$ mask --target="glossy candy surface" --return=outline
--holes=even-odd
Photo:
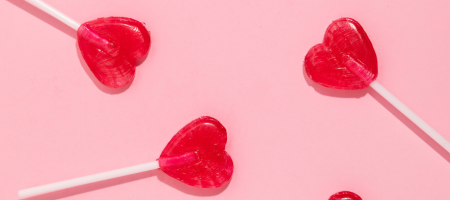
[[[200,117],[187,125],[183,128],[172,138],[163,151],[158,159],[161,170],[170,176],[179,180],[189,185],[204,188],[214,188],[219,187],[229,181],[233,172],[233,163],[231,158],[225,150],[225,146],[227,141],[227,135],[226,130],[219,121],[211,117]]]
[[[368,87],[371,82],[375,80],[378,74],[376,54],[370,41],[367,35],[359,23],[353,19],[349,18],[342,18],[332,22],[326,30],[323,42],[312,47],[307,54],[305,58],[305,70],[308,76],[315,82],[323,86],[331,88],[349,90],[362,89]]]
[[[342,191],[337,193],[336,193],[329,198],[329,200],[362,200],[362,198],[356,194],[352,192],[348,191]]]
[[[101,18],[91,21],[85,23],[80,26],[77,32],[79,48],[84,59],[91,70],[96,77],[101,83],[110,88],[120,88],[132,82],[135,75],[136,61],[144,56],[148,53],[150,46],[150,37],[149,33],[142,23],[131,18],[115,17],[110,17],[106,18]]]

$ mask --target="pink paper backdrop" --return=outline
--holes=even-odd
[[[351,190],[362,196],[364,200],[397,199],[423,199],[444,200],[450,198],[450,155],[371,89],[349,92],[330,90],[318,86],[305,77],[302,66],[304,57],[309,48],[321,41],[325,30],[331,21],[340,17],[352,17],[360,22],[370,37],[379,58],[379,82],[387,88],[446,138],[450,141],[450,82],[450,0],[387,0],[369,1],[347,0],[235,0],[219,1],[197,0],[76,0],[45,0],[50,4],[80,22],[107,16],[128,16],[146,23],[153,41],[148,58],[137,68],[137,76],[131,87],[117,91],[103,88],[88,70],[77,49],[75,31],[21,0],[0,0],[0,86],[0,199],[17,199],[17,190],[156,160],[171,137],[188,122],[204,114],[219,119],[228,130],[229,138],[227,149],[235,162],[235,172],[230,183],[220,189],[199,189],[182,184],[157,170],[61,191],[37,197],[31,200],[64,199],[70,200],[177,199],[303,199],[327,200],[330,195],[341,190]]]

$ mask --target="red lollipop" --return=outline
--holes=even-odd
[[[362,198],[356,194],[352,192],[348,191],[342,191],[337,193],[336,193],[329,198],[329,200],[362,200]]]
[[[111,88],[121,88],[132,82],[135,76],[136,61],[142,58],[148,53],[150,46],[150,36],[148,31],[145,27],[143,23],[130,18],[120,17],[113,17],[101,18],[80,24],[40,0],[25,0],[28,2],[60,20],[77,31],[78,43],[83,58],[97,79],[104,85]]]
[[[363,89],[370,86],[406,116],[446,150],[450,153],[450,143],[436,131],[376,81],[378,73],[376,55],[371,42],[362,27],[356,20],[349,18],[341,18],[331,23],[325,33],[323,43],[313,46],[308,52],[305,58],[305,70],[308,76],[315,82],[323,86],[331,88],[347,90]]]
[[[233,163],[231,158],[225,150],[225,146],[227,141],[227,135],[226,130],[219,121],[211,117],[202,117],[193,121],[187,125],[176,134],[167,145],[163,151],[158,161],[162,171],[171,176],[189,185],[206,188],[214,188],[219,187],[225,183],[230,179],[233,172]]]
[[[215,188],[223,185],[230,180],[234,169],[233,162],[229,154],[225,151],[225,147],[227,140],[227,135],[226,130],[219,121],[211,117],[200,117],[187,125],[178,132],[170,141],[166,146],[158,160],[153,162],[92,175],[36,187],[18,191],[20,198],[25,198],[63,189],[118,177],[142,172],[160,168],[164,172],[170,176],[192,186],[204,188]]]
[[[109,17],[107,18],[101,18],[84,23],[78,28],[77,34],[80,51],[84,59],[93,73],[99,81],[107,87],[116,88],[123,87],[133,81],[135,75],[136,61],[142,58],[148,53],[150,46],[150,37],[149,33],[142,23],[131,18],[117,17]]]
[[[378,75],[376,54],[368,37],[359,23],[352,19],[348,18],[342,18],[333,22],[328,28],[325,33],[323,43],[316,45],[310,49],[305,59],[305,66],[306,72],[311,79],[323,86],[332,88],[350,90],[366,88]]]

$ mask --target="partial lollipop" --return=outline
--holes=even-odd
[[[227,131],[219,121],[211,117],[201,117],[188,124],[175,135],[165,147],[157,161],[120,169],[87,176],[64,181],[36,187],[22,190],[18,192],[20,198],[24,198],[38,195],[77,186],[109,179],[156,169],[160,168],[163,172],[176,179],[189,185],[202,188],[216,188],[222,186],[230,180],[234,169],[233,162],[229,154],[225,151],[225,147],[227,140]]]
[[[315,45],[310,49],[305,58],[305,70],[308,76],[315,82],[323,86],[336,89],[349,90],[353,90],[366,88],[370,86],[419,127],[446,150],[450,153],[450,143],[388,91],[375,80],[378,74],[378,68],[376,55],[371,42],[362,27],[356,20],[349,18],[340,18],[330,24],[325,33],[323,43]]]
[[[352,192],[348,191],[342,191],[337,193],[336,193],[329,198],[329,200],[362,200],[362,198],[356,194]]]
[[[40,0],[25,0],[28,2],[56,18],[77,31],[78,43],[83,58],[97,79],[104,85],[111,88],[121,88],[132,82],[135,76],[136,61],[142,58],[148,53],[150,46],[150,36],[148,31],[145,27],[143,23],[130,18],[120,17],[111,17],[101,18],[80,24],[57,10],[44,2]]]

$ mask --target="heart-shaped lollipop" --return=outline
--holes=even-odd
[[[150,36],[148,31],[145,27],[143,23],[130,18],[120,17],[113,17],[101,18],[80,24],[57,10],[44,2],[40,0],[25,0],[39,8],[45,12],[53,16],[74,29],[77,30],[78,44],[83,58],[97,79],[104,85],[111,88],[121,88],[132,82],[135,76],[136,62],[148,53],[150,46]]]
[[[209,117],[202,117],[193,121],[178,132],[167,145],[163,151],[159,159],[160,169],[170,176],[175,178],[189,185],[205,188],[212,188],[219,187],[230,180],[233,170],[233,163],[231,158],[225,150],[225,146],[227,141],[227,136],[226,129],[216,119]],[[181,158],[183,161],[179,162]]]
[[[347,90],[363,89],[370,86],[419,127],[446,150],[450,153],[450,143],[442,136],[411,110],[375,80],[378,74],[376,54],[370,41],[367,35],[361,26],[356,20],[349,18],[341,18],[331,23],[326,31],[323,43],[312,47],[307,54],[305,58],[305,70],[308,76],[315,82],[323,86],[331,88]]]
[[[100,181],[118,177],[161,168],[161,170],[170,176],[192,186],[204,188],[215,188],[223,185],[230,180],[234,169],[233,162],[229,154],[225,151],[225,147],[227,140],[227,131],[219,121],[211,117],[200,117],[187,125],[178,132],[169,142],[161,154],[160,158],[156,161],[139,165],[78,178],[22,190],[19,191],[19,197],[24,198],[72,187]]]
[[[149,33],[142,23],[131,18],[117,17],[110,17],[106,18],[101,18],[84,23],[79,27],[77,32],[79,49],[88,66],[99,81],[106,86],[113,88],[119,88],[131,83],[135,75],[136,61],[143,57],[148,53],[150,46],[150,37]]]
[[[305,69],[308,76],[314,81],[323,86],[331,88],[350,90],[361,89],[368,87],[371,82],[376,79],[378,74],[377,65],[377,60],[375,52],[367,35],[359,23],[351,18],[341,18],[331,23],[327,29],[322,43],[314,46],[310,49],[305,58]]]
[[[352,192],[348,191],[342,191],[337,193],[336,193],[329,198],[329,200],[362,200],[362,198],[356,194]]]

